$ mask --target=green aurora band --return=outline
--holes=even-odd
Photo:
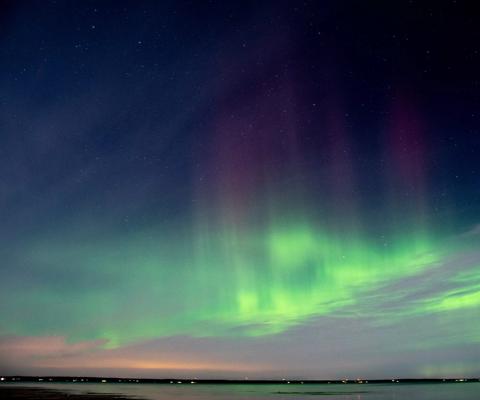
[[[398,309],[392,315],[381,311],[381,303],[396,297],[395,291],[381,298],[383,287],[442,268],[444,260],[455,255],[455,245],[447,249],[424,235],[407,235],[394,241],[395,246],[382,246],[353,236],[346,240],[306,223],[296,226],[272,226],[268,231],[239,233],[234,230],[219,229],[221,234],[204,234],[180,248],[178,243],[187,243],[188,238],[179,238],[148,231],[107,242],[63,235],[35,244],[19,263],[49,267],[35,271],[39,278],[46,275],[41,284],[26,290],[21,298],[10,303],[13,310],[5,334],[66,335],[71,341],[105,339],[109,348],[141,340],[174,335],[207,336],[259,336],[279,333],[313,318],[332,316],[344,318],[368,315],[384,322],[419,317],[429,314],[456,315],[458,311],[478,310],[480,303],[480,276],[477,265],[471,265],[450,278],[457,287],[413,301]],[[470,321],[464,333],[458,340],[480,342],[479,323]],[[54,286],[48,274],[64,275],[65,284]],[[3,294],[3,301],[14,295],[7,290]],[[17,313],[27,313],[31,318],[16,318]]]

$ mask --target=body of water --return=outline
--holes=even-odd
[[[35,387],[80,393],[92,392],[106,394],[121,394],[134,397],[153,400],[300,400],[310,400],[314,397],[327,399],[386,400],[480,400],[480,382],[468,382],[466,383],[414,384],[393,383],[389,384],[265,384],[258,385],[238,384],[217,385],[203,384],[123,384],[101,383],[24,383],[11,385],[26,387]]]

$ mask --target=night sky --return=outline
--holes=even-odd
[[[0,374],[71,374],[150,377],[289,378],[304,379],[479,376],[480,370],[480,16],[472,1],[402,1],[197,1],[1,1],[0,7]]]

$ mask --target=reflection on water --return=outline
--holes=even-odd
[[[32,384],[22,383],[21,386],[49,388],[77,392],[113,393],[153,400],[244,400],[248,399],[283,400],[313,400],[316,396],[324,400],[330,399],[345,400],[349,399],[366,400],[478,400],[480,396],[480,381],[470,383],[416,384],[351,384],[347,385],[337,384],[310,384],[300,385],[288,384],[236,385],[232,384],[224,385],[190,384],[118,384],[78,383],[47,383],[43,384],[31,383]]]

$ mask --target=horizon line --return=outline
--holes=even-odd
[[[297,378],[293,379],[285,378],[265,378],[261,379],[244,377],[243,379],[233,378],[181,378],[177,377],[163,378],[146,378],[130,377],[126,378],[107,376],[88,376],[56,375],[2,375],[0,378],[0,383],[23,382],[40,382],[44,383],[55,382],[82,383],[147,383],[170,384],[210,384],[214,383],[219,384],[312,384],[347,384],[402,383],[420,383],[424,382],[437,383],[457,383],[480,382],[480,377],[453,377],[431,378],[383,378],[379,379],[361,378],[321,379],[305,379]]]

